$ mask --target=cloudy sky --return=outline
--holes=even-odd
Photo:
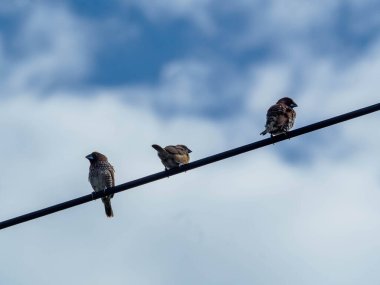
[[[193,150],[192,161],[197,159],[261,139],[266,109],[279,98],[290,95],[298,104],[296,128],[304,125],[379,102],[380,42],[380,2],[372,0],[288,0],[68,0],[64,1],[14,0],[0,2],[0,124],[1,134],[0,220],[6,219],[90,193],[91,188],[87,180],[89,162],[84,157],[95,149],[106,154],[116,170],[116,183],[121,183],[164,170],[150,144],[186,144]],[[115,217],[107,220],[99,200],[0,231],[0,284],[116,284],[162,285],[175,284],[293,284],[380,284],[380,194],[378,113],[367,116],[217,163],[116,195],[112,201]]]

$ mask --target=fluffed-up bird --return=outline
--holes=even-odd
[[[163,148],[157,144],[153,144],[152,146],[157,152],[158,156],[165,167],[168,170],[172,168],[181,166],[181,165],[189,163],[190,158],[189,153],[193,152],[186,146],[184,145],[175,145],[177,146],[170,145]]]
[[[279,100],[278,100],[276,104],[270,107],[267,112],[267,118],[266,122],[265,129],[260,135],[264,135],[269,133],[273,136],[288,132],[293,126],[296,116],[296,112],[292,109],[298,105],[289,97],[285,97]]]
[[[90,161],[89,176],[89,181],[92,187],[95,192],[103,191],[107,188],[115,186],[114,172],[114,168],[108,161],[106,156],[98,152],[93,152],[85,157]],[[113,194],[108,196],[101,198],[105,208],[105,212],[108,217],[113,217],[113,212],[111,204],[111,198],[113,198]]]

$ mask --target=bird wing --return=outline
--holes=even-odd
[[[112,165],[108,163],[106,167],[105,172],[106,187],[108,188],[110,187],[114,187],[115,185],[114,173],[114,169]]]
[[[113,187],[115,186],[114,171],[115,173],[113,166],[110,164],[108,162],[106,168],[105,173],[105,177],[106,187],[108,188]],[[114,194],[112,194],[111,193],[110,198],[113,198]]]
[[[165,150],[172,156],[176,163],[181,164],[185,164],[189,162],[189,157],[188,150],[182,147],[183,146],[176,145],[178,146],[169,146],[165,147]]]
[[[110,167],[109,171],[111,175],[112,183],[111,187],[112,186],[113,187],[115,186],[115,182],[114,173],[115,171],[112,165],[110,163]]]
[[[164,148],[168,153],[173,155],[180,154],[184,154],[183,151],[175,146],[170,145],[168,146],[167,146]]]
[[[277,116],[286,114],[287,109],[286,108],[283,104],[275,104],[268,109],[267,113],[267,117],[277,117]]]

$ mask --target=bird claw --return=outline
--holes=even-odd
[[[186,164],[183,163],[179,163],[178,166],[179,167],[181,167]],[[185,173],[187,172],[186,170]]]

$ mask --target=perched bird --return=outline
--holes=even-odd
[[[114,168],[108,161],[106,156],[98,152],[93,152],[85,157],[90,161],[89,176],[89,181],[92,187],[95,192],[103,191],[107,188],[115,186],[114,172]],[[113,217],[113,211],[111,205],[111,198],[113,198],[113,194],[102,198],[102,201],[104,204],[107,217]]]
[[[290,98],[285,97],[277,101],[277,103],[269,108],[267,112],[267,118],[266,122],[265,129],[260,135],[264,135],[269,133],[273,136],[285,133],[293,127],[296,116],[296,112],[292,109],[298,105]]]
[[[170,168],[178,167],[189,162],[190,158],[188,154],[192,152],[187,146],[183,145],[178,145],[174,146],[170,145],[163,148],[157,144],[153,144],[152,147],[158,152],[158,156],[165,167],[165,170],[172,169]]]

